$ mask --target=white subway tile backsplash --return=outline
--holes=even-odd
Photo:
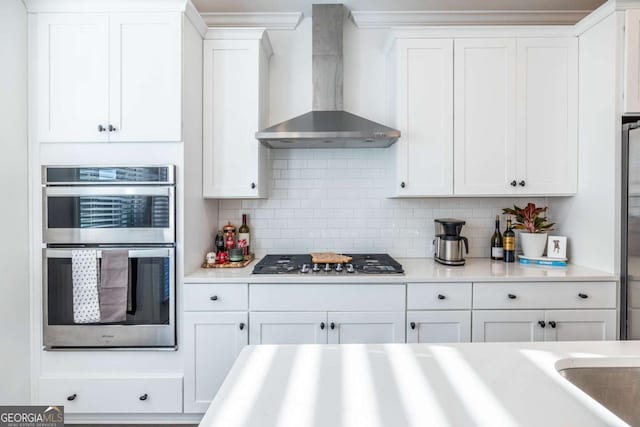
[[[489,257],[488,241],[493,231],[495,215],[502,212],[502,208],[525,204],[530,201],[540,205],[548,205],[545,198],[449,198],[391,199],[387,197],[392,164],[387,149],[293,149],[289,150],[272,150],[272,189],[267,200],[221,200],[219,207],[220,228],[228,222],[239,225],[242,213],[247,213],[253,236],[252,246],[257,254],[304,252],[327,250],[349,252],[386,252],[396,257],[432,257],[433,219],[440,217],[454,217],[467,221],[462,233],[470,240],[470,257]],[[505,229],[504,219],[501,214],[501,228]]]

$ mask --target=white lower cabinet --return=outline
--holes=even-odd
[[[542,341],[544,338],[544,329],[537,323],[544,320],[544,311],[538,310],[482,310],[473,312],[473,342],[515,342]]]
[[[327,312],[252,312],[250,315],[250,345],[263,344],[323,344],[327,343]]]
[[[182,377],[130,377],[124,378],[90,377],[75,378],[71,377],[42,377],[39,381],[38,402],[43,405],[63,405],[66,413],[177,413],[182,412]]]
[[[404,312],[251,312],[250,317],[250,344],[318,344],[393,343],[404,342]]]
[[[328,342],[331,344],[361,344],[384,343],[403,343],[405,340],[404,324],[405,312],[329,312],[328,317],[329,330],[328,333]]]
[[[616,340],[616,310],[554,310],[545,312],[545,341],[577,341]]]
[[[184,413],[204,413],[215,395],[240,351],[248,342],[247,312],[186,312],[184,316],[184,332],[183,336],[186,362],[185,367],[184,392]]]
[[[616,324],[617,286],[616,282],[526,282],[506,283],[473,283],[473,303],[472,340],[479,342],[568,341],[591,340],[617,340]]]
[[[407,312],[407,337],[406,341],[409,343],[440,343],[469,342],[471,339],[471,311],[467,310],[451,310],[449,311],[411,311]]]
[[[616,340],[616,310],[478,310],[473,312],[473,342],[515,342],[538,341],[570,341],[593,340]]]

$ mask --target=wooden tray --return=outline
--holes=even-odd
[[[255,254],[250,254],[245,256],[243,261],[235,262],[228,262],[224,264],[215,264],[211,265],[205,262],[200,266],[203,268],[241,268],[245,267],[251,263],[255,258]]]

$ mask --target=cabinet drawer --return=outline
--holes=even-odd
[[[407,290],[407,309],[411,310],[430,309],[436,310],[443,309],[470,309],[472,298],[472,287],[471,283],[409,283]]]
[[[182,413],[182,377],[154,378],[79,378],[57,377],[44,377],[40,379],[39,402],[43,405],[64,405],[66,413]]]
[[[529,283],[473,283],[473,309],[544,309],[567,308],[616,308],[616,282],[531,282]]]
[[[185,311],[247,310],[248,306],[248,284],[186,284],[183,293]]]
[[[390,285],[386,284],[376,285],[328,284],[311,285],[307,284],[275,285],[250,285],[250,311],[405,311],[405,285]]]

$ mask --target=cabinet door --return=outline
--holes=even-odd
[[[88,142],[108,140],[108,131],[99,129],[99,125],[106,129],[108,123],[109,96],[108,91],[108,15],[72,14],[38,14],[35,18],[37,25],[37,42],[36,59],[37,137],[40,142]]]
[[[181,141],[181,23],[179,14],[112,14],[110,18],[110,106],[109,123],[116,128],[108,134],[111,141]]]
[[[248,341],[247,312],[237,312],[215,313],[209,312],[185,312],[184,317],[184,341],[185,363],[184,394],[184,411],[188,413],[204,413],[215,395],[239,353]]]
[[[545,313],[546,328],[545,329],[545,341],[583,341],[612,340],[616,340],[616,310],[552,310]]]
[[[265,344],[327,344],[327,319],[326,312],[250,312],[250,345]]]
[[[454,115],[456,119],[454,127],[454,179],[455,195],[499,195],[515,193],[517,188],[510,185],[517,178],[516,169],[515,133],[516,89],[516,39],[501,38],[503,39],[464,39],[455,41],[454,92]]]
[[[459,311],[411,311],[407,312],[407,343],[440,343],[463,342],[470,342],[471,338],[471,313],[468,309]]]
[[[396,52],[395,124],[401,132],[402,136],[394,146],[396,158],[396,179],[394,183],[394,196],[413,196],[453,195],[453,39],[439,39],[427,40],[412,39],[397,41]]]
[[[358,344],[381,343],[400,343],[405,342],[405,331],[404,326],[405,312],[331,312],[328,314],[329,330],[328,342],[331,344]]]
[[[640,112],[640,9],[630,9],[625,12],[625,38],[624,69],[625,73],[624,80],[624,101],[623,109],[625,113],[636,113]]]
[[[569,194],[577,192],[577,169],[578,153],[577,140],[578,122],[578,40],[574,37],[562,38],[534,38],[518,39],[517,44],[518,107],[517,112],[517,171],[518,191],[527,194]]]
[[[544,329],[539,322],[544,320],[544,311],[522,310],[478,310],[473,312],[473,325],[472,329],[473,337],[473,342],[519,342],[542,341],[544,338]]]
[[[255,40],[206,40],[204,44],[203,121],[203,194],[205,198],[253,198],[261,196],[262,188],[266,183],[259,179],[261,174],[261,157],[265,148],[255,139],[255,132],[260,129],[261,81],[261,67],[259,42]]]

